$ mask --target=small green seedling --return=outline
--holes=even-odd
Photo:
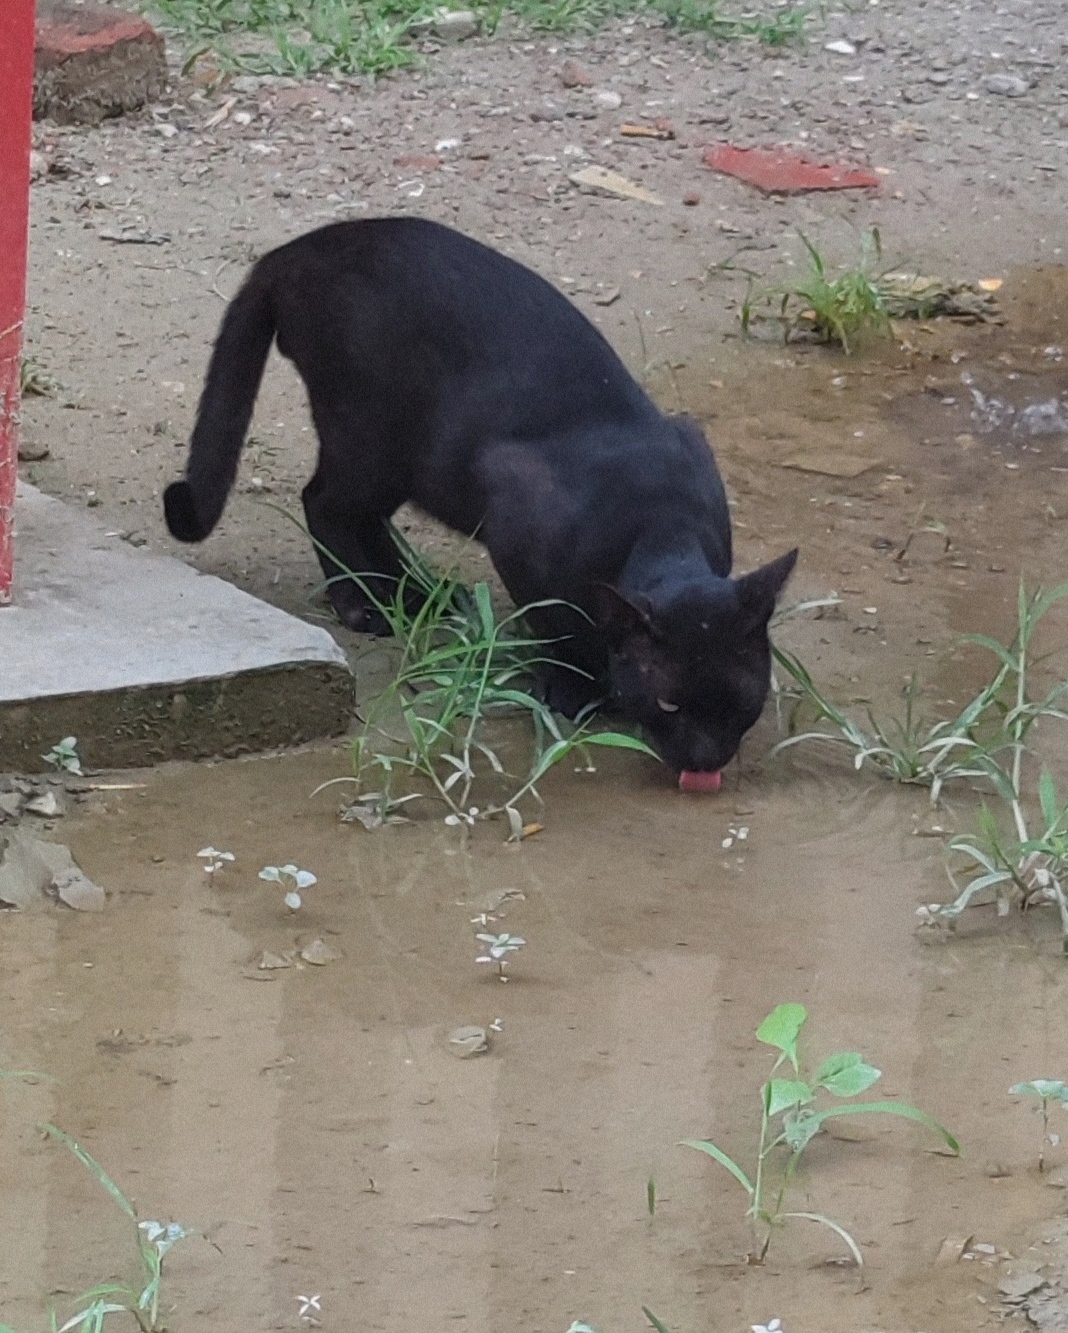
[[[196,856],[206,862],[203,868],[205,872],[210,875],[216,874],[225,868],[227,864],[235,862],[235,854],[225,851],[220,851],[210,846],[199,850]]]
[[[508,955],[519,951],[527,943],[523,938],[505,933],[497,935],[490,933],[478,933],[475,938],[486,946],[484,952],[476,958],[476,963],[496,964],[499,978],[503,983],[509,979],[504,972],[509,963]]]
[[[757,1029],[756,1038],[779,1052],[761,1092],[760,1128],[755,1167],[751,1175],[717,1145],[705,1140],[683,1140],[683,1144],[705,1153],[731,1173],[750,1198],[747,1215],[754,1229],[755,1247],[749,1256],[750,1263],[764,1262],[774,1229],[788,1219],[797,1218],[817,1222],[833,1231],[845,1242],[859,1270],[864,1265],[860,1247],[845,1228],[818,1212],[783,1211],[783,1203],[806,1147],[827,1121],[836,1117],[883,1113],[915,1120],[937,1132],[955,1155],[960,1147],[951,1134],[925,1113],[909,1105],[891,1101],[856,1103],[818,1108],[814,1105],[822,1093],[839,1099],[852,1098],[869,1089],[881,1076],[881,1071],[868,1064],[859,1053],[845,1052],[829,1056],[810,1077],[801,1076],[798,1048],[799,1037],[807,1018],[807,1010],[800,1004],[788,1003],[777,1006]],[[792,1068],[793,1077],[775,1077],[785,1062]]]
[[[53,1333],[69,1333],[80,1328],[87,1333],[102,1333],[111,1314],[127,1314],[133,1317],[142,1333],[163,1333],[164,1326],[159,1319],[164,1258],[171,1247],[188,1234],[179,1224],[139,1220],[133,1204],[90,1154],[68,1135],[50,1122],[39,1125],[42,1132],[65,1146],[90,1172],[134,1224],[136,1244],[142,1271],[141,1289],[119,1282],[104,1282],[82,1294],[75,1303],[81,1308],[60,1326],[53,1316]]]
[[[284,883],[288,878],[295,887],[284,894],[284,905],[292,911],[298,911],[302,905],[301,891],[317,883],[317,877],[311,872],[299,869],[296,865],[287,864],[280,867],[271,865],[263,868],[257,877],[267,882]]]
[[[77,738],[73,736],[68,736],[59,741],[42,757],[45,762],[59,771],[64,771],[76,776],[83,776],[80,758],[77,752]]]
[[[1060,1144],[1060,1135],[1049,1131],[1049,1110],[1051,1105],[1059,1105],[1068,1110],[1068,1084],[1060,1080],[1037,1079],[1013,1085],[1008,1092],[1012,1095],[1038,1099],[1043,1131],[1038,1160],[1039,1171],[1043,1173],[1045,1162],[1045,1148],[1047,1143],[1055,1147]]]

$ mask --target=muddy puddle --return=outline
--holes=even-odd
[[[544,832],[512,847],[501,824],[479,826],[469,844],[435,818],[373,833],[337,821],[337,788],[310,799],[315,786],[348,770],[344,749],[152,772],[131,789],[97,792],[55,830],[110,898],[102,916],[53,911],[6,915],[0,926],[0,1054],[6,1067],[41,1070],[56,1080],[3,1087],[0,1312],[17,1329],[43,1327],[48,1302],[133,1266],[124,1218],[76,1161],[33,1129],[48,1118],[76,1136],[152,1219],[180,1221],[194,1233],[167,1257],[166,1301],[175,1333],[300,1328],[562,1333],[580,1319],[604,1333],[643,1329],[645,1304],[675,1333],[737,1333],[780,1318],[787,1333],[961,1333],[1001,1322],[998,1280],[1066,1201],[1038,1172],[1039,1121],[1007,1093],[1016,1081],[1064,1076],[1068,977],[1048,911],[1000,920],[979,908],[946,943],[916,936],[916,905],[946,897],[940,838],[918,835],[965,826],[975,809],[966,799],[932,815],[924,793],[888,787],[813,749],[769,759],[776,732],[770,709],[716,798],[682,798],[651,760],[608,754],[591,774],[558,770],[545,784]],[[838,591],[841,607],[785,626],[781,636],[837,699],[891,704],[916,669],[932,711],[962,702],[986,666],[980,652],[952,645],[967,630],[1011,634],[1018,580],[1065,576],[1066,435],[1018,428],[1030,405],[1066,402],[1068,366],[1054,351],[1060,270],[1007,283],[1004,325],[918,327],[908,341],[851,361],[809,348],[732,348],[678,370],[672,392],[709,426],[733,494],[741,568],[800,543],[796,597]],[[888,1117],[843,1121],[811,1145],[790,1206],[834,1218],[855,1236],[867,1258],[863,1283],[829,1230],[797,1220],[776,1235],[765,1267],[746,1267],[745,1195],[726,1172],[676,1141],[707,1136],[748,1164],[770,1055],[752,1035],[767,1011],[787,999],[807,1005],[806,1055],[859,1050],[884,1072],[876,1094],[924,1108],[959,1136],[964,1154],[953,1159],[923,1127]],[[257,871],[288,861],[318,876],[296,916]],[[475,960],[486,929],[524,938],[505,985]],[[1064,674],[1065,617],[1052,614],[1043,639],[1046,675]],[[448,1035],[465,1024],[489,1030],[489,1052],[460,1060]],[[950,1266],[935,1262],[946,1237],[987,1247]],[[196,855],[209,844],[236,857],[213,877]],[[312,966],[298,954],[319,939],[330,961]]]
[[[167,1290],[176,1330],[299,1327],[297,1295],[319,1294],[323,1328],[564,1330],[580,1318],[601,1329],[640,1329],[644,1302],[673,1330],[738,1329],[779,1316],[788,1330],[969,1329],[995,1323],[1001,1262],[982,1257],[943,1270],[932,1265],[945,1236],[971,1237],[1010,1252],[1063,1203],[1037,1176],[1037,1121],[1005,1094],[1012,1082],[1061,1071],[1068,977],[1042,914],[1002,924],[978,912],[962,939],[924,946],[914,935],[914,908],[941,885],[937,841],[912,835],[931,819],[923,799],[801,759],[738,775],[717,799],[680,798],[639,758],[547,783],[546,831],[518,846],[504,846],[498,825],[480,828],[468,846],[435,819],[372,834],[337,822],[335,798],[308,792],[345,766],[339,751],[156,772],[139,791],[102,793],[63,826],[78,859],[112,896],[101,917],[40,912],[8,918],[1,935],[5,1058],[58,1081],[6,1089],[2,1212],[4,1316],[22,1328],[41,1324],[40,1295],[75,1290],[113,1272],[129,1251],[120,1215],[75,1161],[32,1131],[46,1117],[75,1134],[152,1219],[180,1221],[197,1232],[170,1256]],[[675,1141],[706,1134],[742,1158],[754,1150],[756,1093],[769,1059],[752,1034],[765,1013],[784,999],[809,1007],[809,1056],[859,1048],[883,1070],[882,1095],[920,1105],[959,1135],[965,1155],[952,1159],[923,1128],[888,1118],[848,1121],[813,1145],[793,1205],[837,1218],[861,1242],[868,1262],[863,1292],[831,1233],[798,1221],[776,1237],[766,1268],[745,1268],[744,1194],[726,1174]],[[526,939],[506,985],[477,962],[476,932],[488,926]],[[296,917],[256,872],[287,860],[318,874]],[[319,938],[337,955],[325,965],[260,970],[264,952],[283,958]],[[448,1033],[468,1023],[491,1029],[490,1053],[460,1060],[448,1048]],[[220,875],[206,875],[195,853],[208,843],[237,857]],[[648,1178],[656,1180],[656,1215],[647,1214]]]

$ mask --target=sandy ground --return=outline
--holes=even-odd
[[[44,1293],[87,1285],[115,1267],[124,1237],[88,1178],[33,1135],[33,1120],[50,1116],[87,1144],[153,1217],[179,1218],[207,1235],[174,1251],[170,1291],[176,1333],[301,1327],[298,1293],[320,1293],[323,1328],[566,1330],[573,1319],[637,1333],[645,1303],[676,1333],[737,1331],[781,1317],[787,1333],[965,1333],[1001,1322],[999,1281],[1040,1264],[1053,1287],[1063,1275],[1063,1195],[1036,1172],[1038,1123],[1005,1093],[1019,1079],[1064,1076],[1064,970],[1048,913],[1000,922],[981,909],[949,944],[926,947],[914,936],[915,906],[946,895],[939,839],[973,818],[969,799],[932,814],[922,796],[860,779],[814,750],[770,760],[776,721],[764,718],[717,802],[683,802],[651,764],[617,757],[593,776],[558,772],[546,789],[546,832],[514,849],[489,825],[466,847],[434,820],[373,834],[336,822],[336,800],[307,793],[347,767],[343,752],[154,772],[137,791],[94,794],[57,832],[112,897],[102,919],[42,912],[1,923],[2,1055],[61,1081],[12,1089],[7,1101],[0,1229],[17,1240],[0,1272],[1,1316],[20,1327],[41,1324]],[[1068,564],[1064,227],[1068,131],[1059,10],[1052,2],[946,7],[901,1],[832,16],[805,48],[771,53],[617,26],[589,40],[467,42],[386,83],[240,84],[207,96],[183,82],[153,114],[93,131],[39,130],[53,172],[35,187],[29,351],[61,388],[24,406],[27,476],[73,503],[98,506],[116,537],[170,551],[300,614],[317,615],[317,568],[299,532],[260,500],[294,507],[314,454],[301,387],[288,366],[271,364],[236,493],[215,537],[181,551],[164,534],[158,495],[179,471],[211,337],[250,257],[331,219],[404,210],[450,222],[530,264],[571,294],[663,401],[704,421],[732,493],[741,569],[800,544],[797,596],[837,590],[841,608],[785,627],[783,637],[839,699],[889,703],[916,669],[932,712],[962,701],[986,664],[957,634],[1011,634],[1018,578],[1055,582]],[[958,1161],[915,1126],[859,1120],[815,1145],[795,1207],[840,1218],[865,1248],[863,1291],[830,1232],[799,1220],[781,1233],[764,1268],[745,1268],[744,1194],[712,1164],[673,1145],[707,1133],[741,1156],[752,1151],[754,1097],[769,1063],[752,1031],[785,998],[809,1005],[812,1056],[860,1048],[886,1072],[879,1093],[919,1104],[956,1130],[966,1149]],[[868,224],[880,227],[888,262],[953,279],[1003,278],[998,322],[909,324],[859,357],[738,337],[746,267],[781,282],[805,263],[798,226],[832,259],[852,260]],[[741,145],[783,143],[886,170],[877,195],[768,198],[702,167],[700,146],[725,137]],[[474,964],[476,922],[487,913],[530,941],[506,987]],[[255,871],[290,858],[320,875],[304,919],[288,919]],[[567,176],[593,162],[655,190],[663,207],[582,193]],[[328,966],[262,971],[256,961],[323,937],[340,956]],[[451,1028],[503,1020],[489,1055],[458,1062],[446,1045]],[[673,120],[675,141],[621,140],[621,122]],[[1045,673],[1063,677],[1065,622],[1050,617]],[[211,842],[239,859],[214,882],[194,853]],[[569,55],[590,70],[592,87],[565,88],[558,72]],[[412,515],[409,530],[432,553],[448,541]],[[935,1261],[948,1236],[974,1257],[945,1267]],[[1064,742],[1050,731],[1044,753],[1064,777]],[[599,110],[597,91],[618,92],[619,109]]]

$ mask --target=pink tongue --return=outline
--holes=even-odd
[[[681,771],[679,778],[679,789],[684,792],[709,794],[717,792],[721,785],[722,775],[720,771],[711,772],[707,771]]]

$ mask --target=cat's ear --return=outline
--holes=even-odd
[[[773,614],[776,602],[796,564],[800,551],[796,548],[777,559],[736,580],[737,595],[745,632],[753,632],[765,627]]]
[[[655,637],[655,633],[649,600],[640,595],[626,596],[617,589],[603,583],[595,588],[595,620],[614,648],[625,640],[636,636]]]

